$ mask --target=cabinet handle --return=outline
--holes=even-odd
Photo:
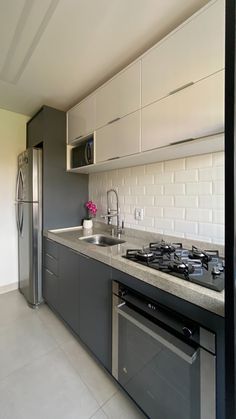
[[[56,260],[53,256],[47,253],[46,252],[46,256],[51,259],[54,260]]]
[[[194,84],[194,82],[192,81],[188,83],[170,92],[169,91],[169,95],[175,94],[176,93]]]
[[[198,138],[190,138],[188,139],[180,140],[175,142],[171,142],[170,145],[175,145],[189,142],[194,141]]]
[[[46,272],[50,274],[51,276],[55,276],[51,271],[46,268],[45,267]]]
[[[201,136],[197,136],[199,137],[185,139],[174,142],[172,142],[169,144],[170,146],[175,145],[182,144],[180,143],[185,143],[193,141],[200,139],[211,137],[213,137],[217,135],[224,134],[224,131],[216,131],[218,132],[213,132],[213,133]]]
[[[118,156],[116,157],[112,157],[106,160],[108,161],[117,159],[121,158]]]
[[[107,124],[111,124],[121,119],[122,118],[118,117],[108,122]]]

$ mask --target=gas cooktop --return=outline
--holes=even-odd
[[[123,257],[132,261],[186,280],[198,284],[202,286],[219,292],[224,289],[224,260],[219,256],[219,252],[216,250],[202,250],[194,246],[193,245],[191,250],[182,247],[182,243],[169,243],[162,240],[162,241],[154,243],[150,243],[149,246],[138,249],[128,249]]]

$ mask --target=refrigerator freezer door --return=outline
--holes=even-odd
[[[40,212],[40,208],[38,203],[18,203],[19,225],[18,239],[19,257],[19,289],[25,297],[29,304],[33,306],[38,304],[42,301],[41,282],[41,265],[42,261],[41,256],[42,245]]]

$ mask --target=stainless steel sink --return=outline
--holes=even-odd
[[[85,241],[85,242],[93,244],[99,246],[103,247],[107,247],[116,245],[120,244],[125,243],[125,241],[111,236],[107,236],[100,234],[97,234],[93,235],[84,237],[80,237],[79,240]]]

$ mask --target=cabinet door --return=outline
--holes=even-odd
[[[140,111],[137,111],[123,118],[96,131],[96,149],[95,153],[96,159],[96,163],[107,160],[137,153],[140,151]]]
[[[43,296],[46,302],[51,306],[57,311],[59,312],[60,307],[59,294],[59,289],[58,266],[58,244],[55,242],[48,239],[44,238],[43,244],[44,248],[43,261]]]
[[[191,82],[195,82],[215,72],[224,68],[224,1],[219,0],[193,18],[181,28],[176,31],[166,39],[162,41],[153,49],[142,58],[142,107],[167,95],[172,91],[182,86]]]
[[[60,307],[59,313],[68,325],[77,333],[79,333],[79,291],[79,254],[64,246],[59,245],[59,285]]]
[[[27,148],[36,146],[44,141],[45,137],[44,132],[44,116],[43,107],[27,124]]]
[[[111,278],[111,268],[105,264],[81,255],[80,259],[80,276],[79,299],[79,315],[80,331],[79,335],[82,340],[109,371],[111,371],[111,297],[112,293]]]
[[[60,309],[59,298],[59,285],[58,276],[56,275],[46,267],[43,267],[43,297],[49,306],[52,306],[58,313]]]
[[[172,95],[142,109],[142,151],[148,150],[169,145],[171,143],[183,140],[212,134],[224,130],[224,71],[221,71],[177,93]]]
[[[129,67],[112,79],[109,82],[99,89],[96,95],[96,128],[103,126],[116,119],[135,111],[140,108],[140,62],[138,61]]]
[[[95,95],[91,95],[75,107],[67,112],[67,142],[69,143],[74,142],[72,141],[76,139],[81,138],[93,132],[95,128]]]

